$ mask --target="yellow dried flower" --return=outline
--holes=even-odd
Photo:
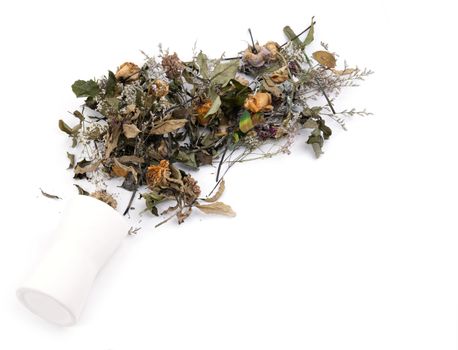
[[[169,91],[169,84],[163,80],[157,79],[149,86],[148,92],[152,95],[158,99],[167,95]]]
[[[139,79],[140,77],[140,69],[136,64],[129,62],[124,62],[118,69],[115,75],[116,79],[121,81],[128,82],[134,81]]]
[[[270,75],[270,79],[275,83],[278,84],[282,83],[288,79],[288,71],[287,66],[284,66],[279,69],[275,71]]]
[[[256,113],[264,111],[269,111],[273,109],[271,102],[272,102],[271,95],[268,93],[263,92],[259,92],[255,94],[254,95],[250,94],[245,101],[244,104],[245,109],[246,109],[253,113]]]
[[[161,160],[158,165],[153,165],[148,167],[146,177],[148,186],[152,189],[153,188],[159,185],[161,185],[165,183],[170,174],[169,161],[167,160]]]
[[[200,125],[205,126],[209,124],[210,118],[205,118],[206,115],[211,108],[212,106],[212,102],[211,100],[207,100],[202,103],[196,107],[197,118]]]

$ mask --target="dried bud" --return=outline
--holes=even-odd
[[[158,165],[153,165],[148,167],[146,177],[148,186],[151,190],[157,186],[166,184],[167,179],[170,175],[169,160],[161,160]]]
[[[255,48],[257,53],[254,53],[252,48],[250,47],[246,49],[243,55],[243,60],[249,64],[250,65],[257,68],[262,66],[267,62],[269,61],[271,55],[270,51],[266,48],[259,45],[255,45]]]
[[[272,102],[271,95],[268,93],[263,92],[259,92],[254,95],[250,94],[245,101],[244,105],[245,109],[246,109],[253,113],[256,113],[264,111],[269,111],[273,109],[271,102]]]
[[[209,124],[210,118],[205,117],[208,112],[212,106],[212,102],[211,100],[207,100],[202,103],[196,107],[197,119],[200,125],[205,126]]]
[[[165,55],[162,59],[162,66],[164,67],[167,77],[171,79],[175,79],[180,77],[185,67],[184,65],[178,57],[176,53],[172,54],[174,55]]]
[[[273,72],[270,76],[271,80],[275,83],[278,84],[282,83],[288,79],[288,71],[287,66],[284,66],[279,69]]]
[[[117,205],[117,201],[107,192],[104,190],[99,190],[101,191],[97,191],[90,194],[90,196],[99,200],[107,204],[113,208],[116,209]]]
[[[116,79],[120,81],[127,82],[129,82],[137,80],[140,78],[140,69],[136,64],[129,62],[124,62],[118,69],[115,75]]]
[[[169,91],[169,87],[168,83],[162,80],[158,79],[151,83],[148,89],[148,92],[153,96],[158,99],[167,95]]]

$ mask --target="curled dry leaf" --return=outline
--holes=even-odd
[[[225,183],[224,179],[222,179],[219,185],[217,192],[211,197],[206,198],[204,201],[211,203],[218,201],[221,197],[224,192],[225,188]]]
[[[112,167],[112,170],[115,175],[119,177],[127,177],[130,172],[134,177],[136,183],[137,181],[137,171],[131,166],[127,166],[123,164],[116,158],[114,158],[114,163]]]
[[[123,132],[125,136],[129,139],[135,138],[140,132],[140,131],[136,125],[134,124],[123,124]]]
[[[200,210],[206,214],[218,214],[227,216],[231,217],[235,217],[237,215],[236,214],[230,206],[222,202],[213,202],[215,203],[207,204],[196,204],[195,206]]]
[[[75,168],[74,173],[76,174],[74,175],[84,174],[95,171],[99,166],[101,162],[100,160],[94,162],[87,164],[89,165],[82,166],[78,164]]]
[[[313,53],[313,58],[321,65],[327,68],[335,68],[336,64],[336,59],[334,55],[326,51],[317,51]]]
[[[48,193],[44,191],[40,188],[41,193],[44,197],[52,199],[60,199],[58,200],[62,199],[62,198],[56,195],[53,195]]]
[[[186,119],[169,119],[171,120],[162,121],[156,124],[153,128],[150,133],[153,135],[160,135],[172,132],[177,130],[185,126],[185,124],[189,121]]]

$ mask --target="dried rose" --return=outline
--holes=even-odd
[[[116,79],[120,81],[127,82],[129,82],[137,80],[140,78],[140,69],[136,64],[129,62],[124,62],[118,69],[115,75]]]
[[[146,178],[148,186],[151,190],[157,186],[165,184],[167,179],[170,175],[169,160],[161,160],[158,165],[153,165],[148,167],[146,175]]]
[[[279,50],[280,48],[279,44],[273,41],[268,41],[264,46],[270,53],[270,60],[276,60],[278,57]]]
[[[162,80],[158,79],[153,82],[149,85],[148,91],[151,95],[158,99],[167,95],[169,91],[169,84]]]
[[[253,113],[257,113],[263,111],[269,111],[273,109],[271,102],[272,102],[271,95],[268,93],[263,92],[259,92],[255,94],[254,95],[250,94],[245,101],[244,104],[245,109],[246,109]]]
[[[284,66],[279,69],[273,72],[270,76],[271,80],[275,83],[278,84],[282,83],[288,79],[288,71],[287,66]]]
[[[200,125],[205,126],[209,124],[210,118],[205,117],[212,106],[212,102],[211,100],[207,100],[202,103],[196,107],[197,119]]]
[[[263,46],[256,44],[254,48],[250,47],[246,49],[243,55],[243,60],[252,66],[257,68],[262,66],[266,63],[270,61],[274,61],[277,59],[280,46],[276,42],[270,41]]]
[[[184,65],[178,57],[176,53],[172,55],[166,54],[168,55],[163,56],[162,61],[162,66],[164,67],[167,77],[171,79],[175,79],[180,77],[185,67]]]

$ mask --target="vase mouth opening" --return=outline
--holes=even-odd
[[[46,320],[57,325],[64,326],[70,326],[76,324],[76,317],[65,305],[50,295],[38,290],[31,288],[25,288],[27,287],[18,289],[17,295],[22,304],[33,313]]]

